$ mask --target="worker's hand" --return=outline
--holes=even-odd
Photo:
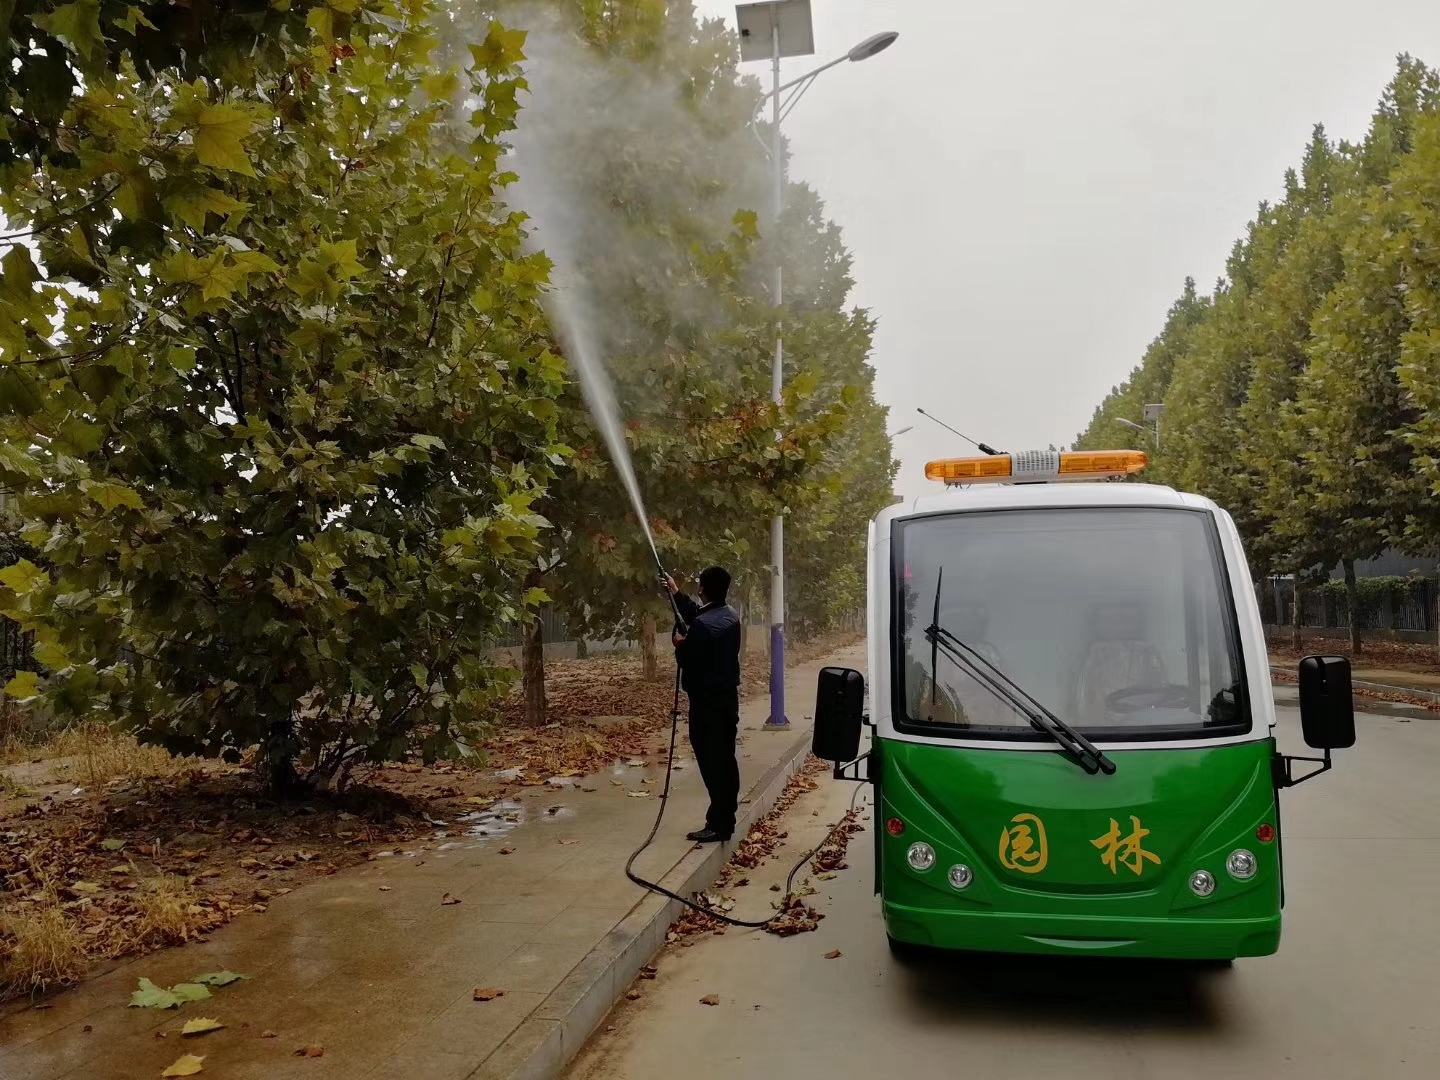
[[[666,572],[663,577],[663,584],[669,594],[673,596],[679,592],[679,588],[672,576]]]
[[[677,648],[683,644],[686,637],[677,631],[672,633],[672,645]]]

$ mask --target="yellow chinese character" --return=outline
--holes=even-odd
[[[1111,869],[1112,875],[1118,872],[1117,861],[1128,868],[1137,876],[1142,876],[1146,859],[1158,865],[1161,861],[1159,856],[1143,848],[1142,840],[1151,833],[1143,827],[1139,818],[1131,814],[1132,830],[1130,834],[1122,838],[1120,824],[1114,819],[1110,819],[1110,828],[1107,834],[1092,841],[1093,846],[1102,851],[1102,862]]]
[[[1003,830],[999,845],[999,858],[1003,867],[1027,874],[1036,874],[1044,869],[1048,861],[1048,847],[1044,826],[1040,819],[1033,814],[1023,813],[1015,816],[1008,827]]]

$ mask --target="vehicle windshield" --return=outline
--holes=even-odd
[[[1218,536],[1209,514],[1187,510],[1084,508],[963,513],[901,521],[895,526],[896,608],[900,615],[901,656],[896,705],[903,725],[932,734],[1025,739],[1039,738],[1029,718],[936,648],[926,631],[933,624],[944,628],[1066,722],[1089,737],[1127,740],[1229,735],[1250,730],[1249,710],[1242,691],[1233,605],[1220,558]]]

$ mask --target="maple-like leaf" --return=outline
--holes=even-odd
[[[243,141],[253,130],[253,121],[244,111],[231,104],[211,104],[202,108],[196,118],[193,133],[193,145],[197,159],[206,166],[235,172],[252,177],[256,175],[243,146]]]

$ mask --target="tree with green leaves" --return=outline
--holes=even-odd
[[[1144,404],[1164,402],[1178,362],[1188,354],[1196,330],[1210,315],[1210,298],[1197,295],[1194,279],[1186,277],[1180,297],[1172,304],[1160,333],[1149,345],[1140,363],[1125,382],[1113,390],[1096,409],[1090,425],[1072,444],[1075,449],[1109,449],[1130,448],[1152,451],[1155,459],[1151,471],[1152,478],[1163,479],[1168,462],[1165,443],[1157,448],[1146,434],[1118,422],[1121,418],[1135,423],[1142,422]]]
[[[1419,552],[1436,551],[1440,535],[1431,506],[1435,489],[1434,373],[1425,346],[1437,303],[1430,262],[1432,138],[1440,105],[1440,75],[1403,55],[1362,143],[1333,145],[1317,126],[1298,172],[1287,173],[1283,200],[1262,208],[1228,263],[1210,311],[1175,360],[1168,388],[1164,478],[1214,497],[1232,512],[1259,570],[1292,573],[1298,585],[1342,567],[1355,651],[1361,649],[1355,563],[1393,545]],[[1107,421],[1126,407],[1126,388],[1117,389],[1100,407],[1084,441],[1113,436]],[[1131,380],[1150,377],[1151,357]]]
[[[1396,374],[1405,394],[1404,408],[1410,420],[1400,432],[1412,455],[1409,482],[1402,485],[1406,518],[1402,545],[1415,552],[1433,554],[1440,549],[1440,425],[1440,110],[1432,110],[1416,122],[1412,153],[1396,168],[1390,185],[1396,212],[1392,254],[1405,287],[1403,299],[1408,326],[1401,340]]]
[[[8,19],[11,49],[40,48],[72,88],[38,102],[8,82],[1,211],[8,220],[0,324],[0,479],[14,492],[24,534],[44,555],[0,570],[0,610],[34,632],[45,678],[21,672],[7,689],[22,700],[40,696],[62,717],[117,719],[148,743],[232,761],[258,743],[271,781],[283,788],[301,763],[316,779],[343,781],[355,762],[463,754],[507,680],[485,648],[495,633],[544,598],[520,588],[546,523],[534,510],[557,461],[555,400],[564,385],[564,364],[548,349],[539,298],[547,278],[544,258],[523,253],[521,220],[498,203],[499,160],[517,111],[519,37],[496,23],[474,47],[466,71],[436,65],[429,0],[259,9],[120,8],[81,1],[46,12],[24,4]]]
[[[556,335],[565,350],[588,348],[608,369],[626,420],[626,439],[665,564],[692,571],[722,561],[734,571],[738,598],[766,574],[768,517],[788,509],[797,516],[838,481],[816,484],[814,470],[833,441],[867,408],[867,431],[878,422],[868,371],[870,320],[846,309],[849,258],[812,192],[792,183],[785,219],[777,226],[755,210],[768,205],[767,164],[750,128],[760,95],[737,76],[735,41],[718,22],[697,21],[690,5],[629,0],[579,4],[563,0],[530,19],[530,91],[516,140],[517,204],[531,213],[534,238],[558,261]],[[668,612],[644,535],[577,389],[562,402],[560,426],[572,454],[541,509],[556,525],[533,583],[555,599],[572,631],[586,637],[638,637],[645,649],[647,675],[659,674],[654,642]],[[528,718],[543,720],[543,649],[536,620],[525,649]],[[788,338],[785,401],[778,406],[769,399],[775,321],[783,314]],[[770,267],[783,250],[788,299],[782,314],[770,302]],[[889,447],[881,426],[865,445],[888,487]],[[810,536],[791,530],[790,551],[808,549]],[[863,546],[863,518],[852,525]]]

